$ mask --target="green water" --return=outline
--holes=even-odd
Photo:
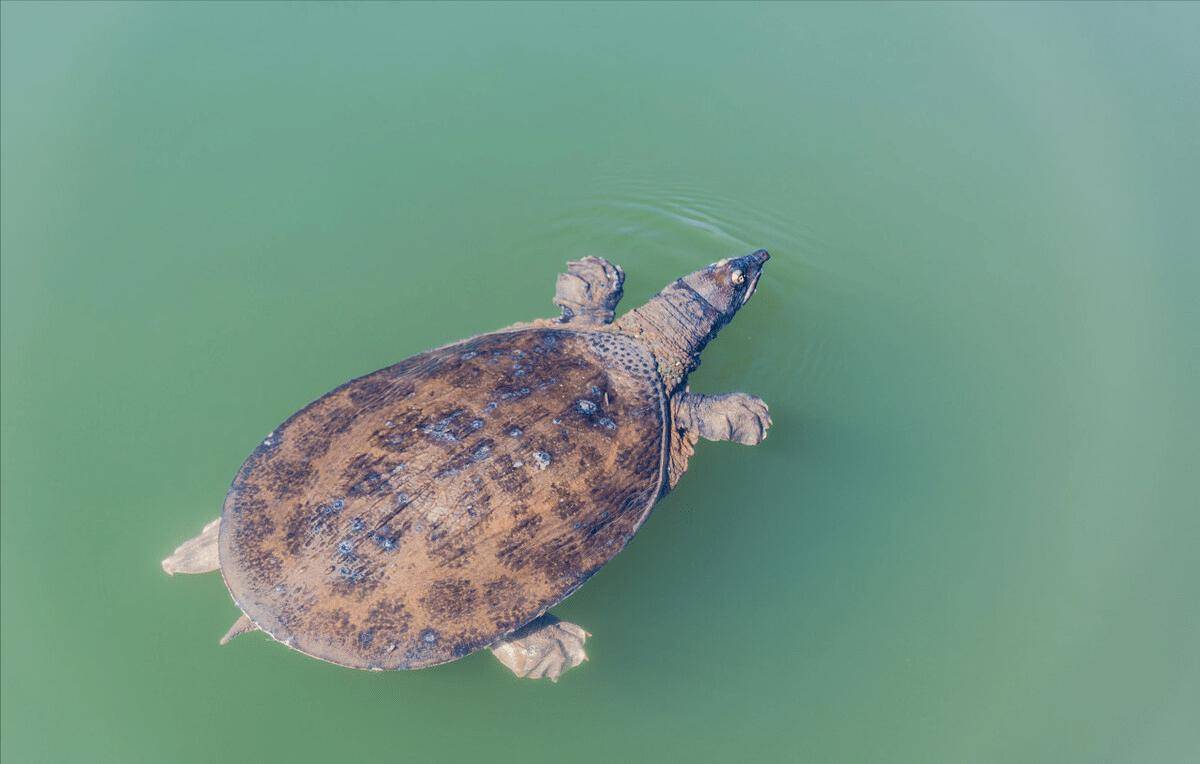
[[[85,5],[4,3],[2,14],[3,396],[3,757],[6,762],[433,761],[1187,762],[1200,760],[1200,340],[1197,191],[1200,166],[1200,5],[774,5],[752,6]],[[447,341],[552,312],[553,277],[567,258],[600,254],[625,266],[628,308],[687,270],[762,246],[773,253],[756,297],[706,353],[692,386],[709,393],[743,388],[770,401],[776,427],[760,448],[704,443],[688,475],[627,549],[556,612],[592,630],[589,662],[556,685],[517,680],[486,654],[427,671],[371,675],[315,662],[257,635],[216,646],[236,613],[218,576],[166,578],[158,560],[218,513],[229,480],[250,448],[289,413],[338,383]]]

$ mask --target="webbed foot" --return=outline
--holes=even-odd
[[[767,404],[758,397],[743,393],[732,393],[717,395],[706,395],[686,392],[676,411],[681,420],[678,424],[686,428],[694,428],[700,437],[713,441],[726,440],[746,445],[755,445],[764,440],[772,423]]]
[[[220,517],[205,526],[201,533],[196,537],[188,540],[176,548],[172,555],[162,561],[162,568],[169,576],[178,573],[193,574],[206,573],[219,569],[218,544]]]
[[[562,310],[561,322],[604,324],[613,321],[615,308],[623,293],[624,272],[620,267],[602,258],[589,256],[567,263],[568,271],[558,276],[554,301]]]
[[[494,645],[490,648],[494,656],[520,678],[537,678],[548,677],[555,683],[562,673],[579,665],[588,658],[582,647],[590,634],[576,624],[563,621],[550,614],[544,614],[512,634],[505,640]]]

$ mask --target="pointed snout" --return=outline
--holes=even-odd
[[[760,249],[734,261],[743,272],[749,276],[750,282],[743,294],[740,305],[744,305],[756,291],[763,265],[771,257],[765,249]]]
[[[733,266],[742,270],[747,273],[755,274],[759,272],[764,264],[770,257],[769,253],[764,249],[760,249],[750,254],[733,260],[732,262]]]

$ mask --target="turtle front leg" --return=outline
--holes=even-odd
[[[519,678],[537,678],[548,677],[555,683],[562,673],[575,667],[587,659],[583,646],[590,634],[578,625],[563,621],[550,614],[544,614],[491,647],[492,654]]]
[[[766,403],[757,397],[743,393],[731,393],[716,395],[708,395],[684,392],[674,410],[677,429],[692,430],[700,437],[714,441],[732,441],[745,445],[756,445],[766,438],[768,428],[772,423]]]
[[[193,574],[206,573],[219,569],[218,542],[220,522],[220,517],[207,524],[198,536],[187,541],[177,547],[172,555],[162,561],[162,569],[171,576],[177,573]]]
[[[624,272],[619,266],[599,257],[589,256],[582,259],[568,262],[568,271],[558,275],[554,302],[563,311],[559,322],[582,324],[607,324],[613,320],[615,308],[623,293]]]

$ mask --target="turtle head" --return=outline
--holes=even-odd
[[[692,290],[721,315],[726,323],[746,303],[755,292],[763,266],[770,257],[766,250],[760,249],[748,255],[737,258],[726,258],[682,278],[680,282]]]
[[[616,328],[637,336],[649,346],[657,361],[659,371],[670,392],[685,384],[688,374],[698,366],[701,351],[748,301],[755,292],[763,266],[770,257],[766,250],[758,250],[743,257],[724,259],[672,282],[644,305],[631,311],[616,322]]]

